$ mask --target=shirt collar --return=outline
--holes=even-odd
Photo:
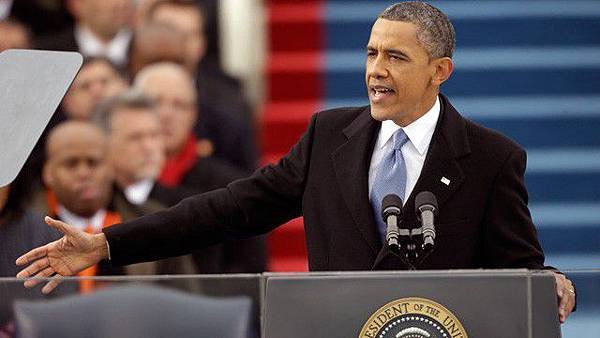
[[[119,31],[112,40],[107,43],[105,43],[96,37],[90,29],[82,25],[77,25],[75,28],[75,37],[80,49],[81,53],[86,56],[102,56],[106,57],[116,64],[121,65],[126,61],[127,53],[127,49],[132,36],[131,30],[124,28]]]
[[[82,217],[75,214],[62,205],[58,205],[58,215],[62,221],[68,224],[72,225],[81,230],[85,230],[88,226],[92,226],[95,231],[101,230],[103,225],[106,214],[106,210],[102,209],[96,212],[92,217],[88,218]]]
[[[130,185],[124,189],[124,193],[127,200],[131,203],[138,205],[142,204],[146,202],[154,186],[154,179],[145,179]]]
[[[382,148],[389,142],[395,132],[399,129],[403,129],[411,143],[412,143],[420,154],[423,155],[427,150],[440,114],[440,101],[438,96],[431,109],[418,119],[414,121],[406,127],[401,127],[397,125],[391,120],[382,121],[379,140],[376,147]]]

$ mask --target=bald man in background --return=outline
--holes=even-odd
[[[203,192],[222,187],[236,179],[241,177],[245,174],[234,166],[222,160],[204,156],[211,152],[205,151],[205,144],[200,142],[193,133],[194,125],[202,118],[197,109],[198,102],[194,85],[193,79],[183,66],[173,63],[157,63],[144,68],[136,77],[134,81],[134,87],[142,92],[156,102],[165,145],[167,160],[159,179],[163,185],[171,187],[181,186],[199,192]]]
[[[107,160],[108,143],[107,139],[101,129],[87,122],[69,121],[56,127],[50,132],[46,146],[47,159],[43,169],[43,182],[48,189],[38,201],[37,205],[41,212],[60,219],[90,234],[100,233],[106,227],[121,222],[121,217],[118,213],[108,210],[112,195],[113,174]],[[121,274],[123,270],[111,268],[108,264],[101,263],[81,272],[78,276],[89,276],[111,274]],[[81,280],[80,285],[80,291],[85,292],[91,291],[95,286],[92,280]]]

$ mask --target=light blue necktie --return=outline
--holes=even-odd
[[[406,184],[406,167],[404,158],[401,151],[401,147],[408,141],[408,137],[402,129],[398,129],[393,135],[393,145],[389,151],[385,155],[379,165],[373,183],[370,197],[370,201],[374,211],[374,215],[380,232],[381,238],[385,238],[387,227],[382,218],[381,213],[381,206],[383,198],[389,194],[395,194],[404,199]]]

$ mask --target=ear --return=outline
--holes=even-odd
[[[81,13],[81,7],[80,0],[67,0],[66,3],[66,5],[67,9],[74,18],[79,18]]]
[[[47,160],[43,167],[42,173],[42,177],[44,185],[48,188],[50,188],[52,187],[54,182],[51,173],[51,169],[50,165]]]
[[[451,76],[453,69],[453,62],[451,58],[447,57],[442,57],[432,61],[434,64],[434,74],[431,81],[433,85],[439,86],[447,80]]]

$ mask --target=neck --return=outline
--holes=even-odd
[[[81,26],[104,44],[108,44],[116,35],[117,34],[104,34],[91,28],[90,26],[85,24],[81,24]]]
[[[117,185],[120,189],[125,189],[130,186],[138,182],[138,180],[136,180],[132,177],[127,175],[116,175],[115,177],[115,181]]]
[[[438,96],[439,91],[435,91],[434,93],[426,95],[413,110],[412,114],[404,114],[398,118],[393,120],[394,123],[402,127],[406,127],[427,113],[434,105]]]
[[[72,216],[83,219],[91,219],[99,210],[97,210],[93,212],[87,213],[89,212],[77,212],[70,209],[63,205],[62,204],[59,208],[62,208],[62,211],[65,212],[65,211],[71,215]],[[58,213],[60,214],[60,209]]]

